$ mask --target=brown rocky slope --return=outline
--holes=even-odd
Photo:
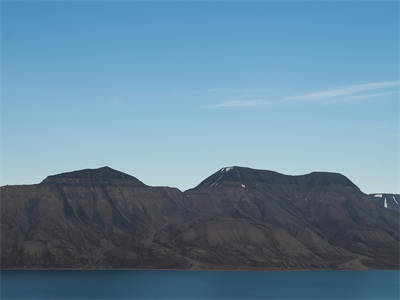
[[[107,167],[96,169],[89,169],[50,176],[37,185],[1,186],[1,268],[162,268],[207,269],[399,269],[399,211],[384,209],[357,188],[349,179],[337,173],[317,172],[299,176],[290,176],[268,171],[237,167],[223,168],[206,179],[195,188],[182,192],[175,188],[147,186],[134,177]]]

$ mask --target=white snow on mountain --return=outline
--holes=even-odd
[[[387,193],[389,194],[383,193],[379,193],[381,194],[371,194],[369,195],[379,206],[387,209],[396,210],[400,211],[400,204],[399,206],[400,195],[398,194],[393,194]]]

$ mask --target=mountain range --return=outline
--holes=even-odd
[[[319,172],[296,176],[285,175],[276,172],[239,167],[224,167],[193,188],[183,192],[176,188],[148,186],[136,178],[108,167],[88,169],[49,176],[39,184],[1,186],[1,268],[103,268],[184,269],[255,269],[278,270],[319,269],[399,269],[399,211],[381,203],[374,198],[382,198],[365,194],[351,181],[339,173]]]

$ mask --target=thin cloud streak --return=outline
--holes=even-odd
[[[365,94],[348,96],[343,98],[338,98],[332,99],[328,102],[326,103],[333,103],[346,102],[354,100],[366,99],[384,96],[394,95],[399,93],[399,91],[388,91],[390,92],[385,92],[369,94]]]
[[[362,84],[352,85],[335,89],[327,90],[304,94],[284,97],[276,101],[270,101],[257,99],[226,101],[207,106],[211,108],[247,107],[265,107],[277,105],[286,102],[316,102],[325,104],[329,104],[342,102],[346,102],[377,97],[399,94],[399,89],[377,93],[376,91],[400,86],[400,81],[387,81],[385,82],[374,82]]]
[[[301,95],[287,97],[287,99],[292,100],[319,100],[351,95],[363,92],[372,91],[382,89],[399,86],[400,82],[398,81],[390,81],[386,82],[376,82],[354,85],[353,85],[336,89],[322,91]]]

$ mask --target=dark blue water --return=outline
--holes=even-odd
[[[285,272],[209,271],[135,271],[111,270],[109,271],[1,271],[1,299],[8,299],[399,299],[399,271],[307,271]]]

